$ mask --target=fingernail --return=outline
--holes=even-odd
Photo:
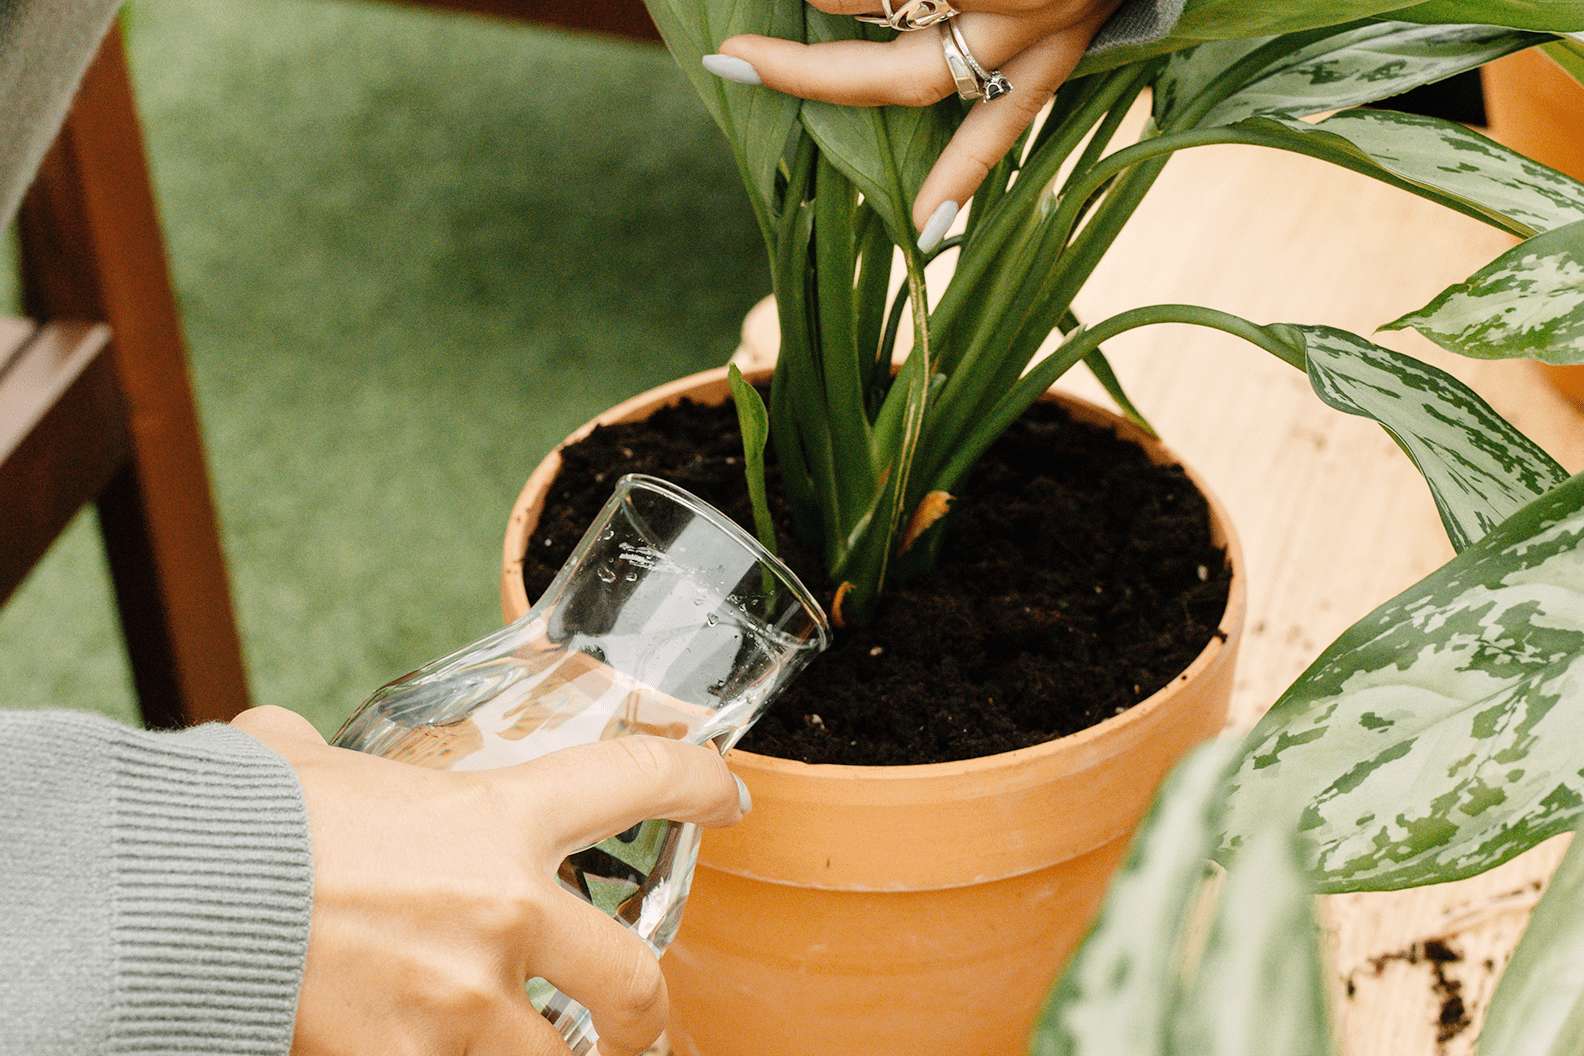
[[[753,66],[745,60],[735,57],[717,53],[707,55],[702,58],[702,64],[707,71],[725,80],[740,84],[757,86],[763,83],[761,78]]]
[[[738,787],[738,795],[740,810],[742,814],[747,815],[752,809],[752,797],[746,785],[739,776],[733,775]]]
[[[917,243],[919,250],[923,252],[930,252],[940,245],[957,216],[960,209],[959,203],[949,200],[941,203],[929,217],[920,234]]]

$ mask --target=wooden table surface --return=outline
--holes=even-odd
[[[1201,471],[1230,509],[1245,542],[1250,611],[1233,706],[1233,725],[1245,729],[1332,639],[1369,610],[1437,567],[1452,554],[1425,487],[1405,457],[1377,426],[1321,406],[1301,374],[1231,337],[1185,326],[1131,332],[1106,347],[1129,392],[1174,449]],[[1504,234],[1369,179],[1301,157],[1245,147],[1213,147],[1177,156],[1076,305],[1081,318],[1094,321],[1131,306],[1182,300],[1232,311],[1259,322],[1327,323],[1366,335],[1475,269],[1510,244]],[[1477,1025],[1493,985],[1563,847],[1555,840],[1502,868],[1465,882],[1399,893],[1330,897],[1321,906],[1329,941],[1339,1042],[1346,1056],[1456,1056],[1473,1052],[1474,1028],[1440,1040],[1437,1021],[1443,1003],[1429,962],[1379,958],[1442,937],[1462,958],[1443,967]],[[1387,334],[1380,341],[1440,365],[1464,380],[1574,472],[1584,466],[1584,415],[1560,398],[1531,364],[1467,361],[1444,354],[1415,335]],[[774,355],[774,308],[766,301],[745,321],[742,358],[761,361]],[[1088,376],[1063,382],[1063,387],[1105,401]],[[931,275],[937,295],[946,274]]]

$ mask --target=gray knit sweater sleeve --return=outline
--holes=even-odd
[[[1154,42],[1167,36],[1181,18],[1185,0],[1125,0],[1122,5],[1093,41],[1090,50],[1096,52],[1127,45]]]
[[[294,773],[281,758],[236,728],[212,724],[177,733],[150,733],[77,712],[0,712],[0,998],[0,1053],[45,1056],[191,1052],[223,1056],[282,1056],[289,1052],[312,904],[312,873],[305,807]]]

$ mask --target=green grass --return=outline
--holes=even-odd
[[[549,446],[584,419],[639,389],[725,361],[744,312],[768,286],[760,245],[727,152],[663,50],[391,5],[298,0],[139,0],[127,19],[134,72],[189,341],[255,701],[295,708],[329,731],[368,690],[498,624],[496,573],[506,513],[523,479]],[[7,706],[67,705],[132,716],[133,703],[92,514],[82,516],[0,616],[0,679]]]

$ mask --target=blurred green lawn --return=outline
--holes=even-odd
[[[590,415],[643,387],[725,361],[746,308],[769,286],[759,243],[728,154],[677,70],[661,49],[372,2],[299,0],[138,0],[126,16],[134,73],[182,306],[256,702],[291,706],[329,731],[368,690],[498,624],[496,573],[503,522],[522,479],[555,441]],[[0,706],[72,706],[132,717],[134,704],[92,513],[82,515],[0,616]],[[10,268],[0,268],[0,304],[11,292]]]

